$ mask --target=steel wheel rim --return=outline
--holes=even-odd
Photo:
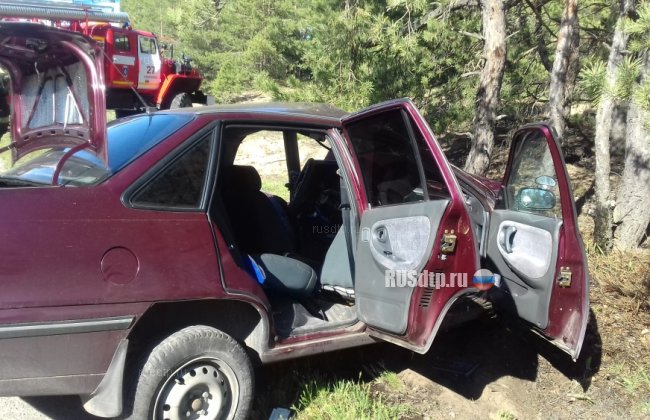
[[[239,386],[233,370],[225,362],[213,357],[201,357],[185,363],[167,378],[156,397],[154,409],[154,420],[228,420],[233,419],[239,395]]]

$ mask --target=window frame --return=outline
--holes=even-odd
[[[120,33],[115,33],[113,41],[113,49],[117,52],[123,53],[127,53],[132,51],[131,45],[131,41],[130,37],[126,34]],[[122,43],[118,43],[117,40],[122,38],[126,40],[125,46],[129,48],[126,48],[126,49],[118,47],[118,45],[125,45]]]
[[[139,38],[138,43],[139,53],[142,54],[155,55],[158,51],[158,47],[155,38],[153,38],[141,35]],[[149,49],[148,51],[144,51],[143,48],[143,40],[146,40],[148,45]],[[151,50],[151,48],[153,45],[155,49]]]
[[[131,209],[161,211],[172,212],[188,212],[195,213],[200,212],[205,213],[207,210],[212,189],[211,186],[214,180],[218,157],[217,137],[218,137],[220,123],[216,122],[208,125],[194,134],[157,163],[134,182],[122,195],[121,200],[124,206]],[[207,166],[207,174],[201,195],[200,203],[197,207],[143,204],[132,201],[141,190],[147,186],[172,165],[199,144],[199,143],[209,135],[210,151]]]
[[[386,109],[369,117],[371,118],[392,112],[399,112],[401,119],[405,126],[405,130],[408,137],[410,149],[416,162],[419,181],[419,186],[422,190],[423,199],[415,201],[406,201],[399,203],[394,203],[378,205],[373,204],[366,184],[366,179],[363,173],[363,169],[360,164],[354,143],[347,127],[344,127],[343,136],[349,143],[349,147],[360,173],[359,179],[364,192],[368,209],[407,205],[416,203],[427,202],[432,200],[428,193],[428,186],[426,176],[421,158],[420,151],[415,137],[415,133],[412,120],[406,110],[400,107]]]
[[[509,165],[508,175],[503,184],[502,193],[502,201],[504,209],[517,212],[531,214],[542,217],[563,220],[564,216],[561,200],[560,190],[557,169],[553,160],[553,178],[556,182],[557,192],[552,191],[556,198],[556,205],[557,209],[543,210],[524,210],[516,208],[516,200],[517,192],[511,195],[509,188],[520,168],[522,162],[527,156],[522,151],[526,142],[530,140],[533,135],[540,137],[543,141],[551,159],[553,159],[552,152],[547,139],[540,133],[533,132],[526,133],[522,136],[514,139],[513,150],[513,158]],[[549,216],[547,212],[552,212],[554,216]],[[536,187],[532,184],[531,187]]]

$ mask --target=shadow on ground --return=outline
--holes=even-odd
[[[532,382],[538,378],[538,361],[540,356],[549,361],[551,365],[569,379],[579,382],[584,391],[591,385],[591,378],[599,371],[601,356],[601,342],[596,320],[592,312],[584,347],[580,357],[574,364],[570,357],[535,335],[516,326],[506,325],[495,319],[476,320],[457,327],[440,332],[427,355],[419,355],[389,344],[379,344],[267,366],[258,371],[257,382],[257,398],[254,407],[254,419],[266,419],[274,407],[291,407],[297,404],[301,388],[311,381],[321,385],[342,379],[371,381],[385,369],[396,372],[411,369],[436,384],[441,385],[469,400],[475,400],[481,397],[487,385],[504,376],[509,376]]]
[[[24,401],[37,411],[50,418],[56,420],[96,420],[99,418],[89,415],[83,408],[79,396],[47,396],[45,397],[31,397],[23,398]],[[22,418],[27,419],[32,418],[28,413]]]

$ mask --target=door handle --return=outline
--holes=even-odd
[[[372,245],[376,251],[382,254],[386,257],[390,259],[395,259],[390,240],[388,230],[385,226],[380,226],[375,228],[373,232],[373,241]]]
[[[506,252],[507,253],[512,253],[513,251],[512,247],[514,239],[514,235],[516,234],[517,230],[518,229],[514,226],[508,226],[503,229],[503,240],[502,245]]]
[[[375,236],[376,240],[384,244],[388,241],[388,233],[386,228],[382,226],[375,229]]]

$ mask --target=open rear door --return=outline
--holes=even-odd
[[[477,262],[472,234],[458,184],[446,159],[424,120],[408,99],[384,103],[344,119],[343,124],[355,168],[349,178],[356,185],[351,185],[357,217],[352,225],[358,233],[353,239],[356,250],[354,271],[356,302],[359,319],[368,325],[370,334],[418,352],[426,352],[449,306],[461,295],[470,291],[467,280],[472,278]]]
[[[491,268],[501,275],[502,281],[492,294],[500,307],[516,314],[522,319],[531,324],[537,332],[576,359],[580,352],[589,316],[589,292],[587,263],[581,238],[577,226],[577,217],[572,192],[561,149],[549,126],[538,124],[524,127],[514,135],[504,181],[504,189],[499,207],[491,214],[488,250],[488,259],[493,264]]]

